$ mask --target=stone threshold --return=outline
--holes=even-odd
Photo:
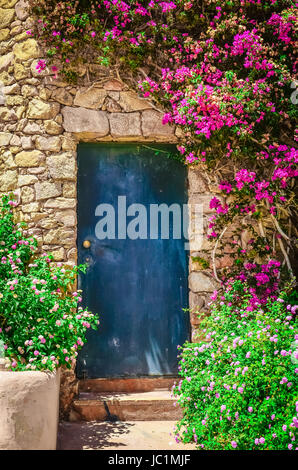
[[[160,389],[148,392],[127,393],[123,392],[105,393],[81,392],[78,398],[73,403],[73,408],[70,415],[70,421],[108,421],[112,422],[121,421],[156,421],[161,420],[168,421],[181,419],[182,415],[182,411],[178,405],[175,406],[175,400],[171,397],[171,393],[167,390]]]
[[[107,378],[87,379],[79,381],[79,392],[127,392],[131,393],[138,392],[147,392],[161,389],[170,391],[175,383],[180,379],[176,377],[140,377],[136,378]]]

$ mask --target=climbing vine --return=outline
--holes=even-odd
[[[117,0],[61,2],[53,0],[30,0],[30,6],[37,19],[35,27],[27,31],[28,35],[38,37],[45,49],[46,59],[38,60],[37,69],[41,71],[50,66],[52,74],[63,74],[67,79],[76,80],[76,71],[81,63],[96,63],[112,69],[144,98],[153,101],[156,107],[164,112],[163,122],[179,126],[181,136],[177,148],[187,164],[197,164],[211,171],[208,177],[212,184],[217,183],[222,196],[211,199],[210,207],[215,210],[210,221],[208,237],[214,240],[213,261],[214,277],[228,284],[235,278],[249,283],[253,303],[266,302],[266,297],[275,295],[284,277],[293,276],[292,256],[295,249],[297,206],[294,190],[294,179],[297,175],[297,152],[295,126],[298,99],[296,90],[297,66],[295,45],[297,26],[297,3],[290,0],[195,0],[191,1],[179,0],[168,1],[154,0],[127,1]],[[216,258],[228,248],[234,259],[233,267],[218,273],[216,267]]]

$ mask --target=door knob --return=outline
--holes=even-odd
[[[90,248],[91,244],[92,243],[88,240],[84,240],[83,244],[84,248]]]

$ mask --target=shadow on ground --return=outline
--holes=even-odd
[[[59,426],[58,444],[57,448],[60,450],[195,450],[194,444],[189,444],[185,445],[175,442],[173,431],[175,425],[175,421],[136,421],[99,422],[94,421],[90,422],[61,422]]]
[[[126,443],[121,443],[121,438],[123,434],[127,434],[133,426],[133,424],[118,421],[120,422],[97,422],[73,423],[63,422],[59,424],[58,440],[58,444],[57,448],[61,450],[95,450],[105,448],[109,448],[112,444],[113,448],[117,447],[120,449],[126,447]]]

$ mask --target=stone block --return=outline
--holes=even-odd
[[[103,89],[94,86],[89,88],[82,88],[77,91],[74,101],[74,105],[85,108],[92,109],[98,109],[102,106],[107,95],[107,92]]]
[[[24,101],[24,100],[22,96],[17,96],[13,95],[15,96],[6,96],[5,100],[5,104],[8,106],[18,106],[23,105]]]
[[[65,256],[65,251],[63,247],[58,248],[53,250],[51,250],[51,254],[53,255],[54,261],[63,261]]]
[[[37,98],[34,98],[29,104],[27,115],[28,118],[33,119],[47,119],[47,120],[55,118],[59,112],[61,106],[57,103],[47,103]]]
[[[76,151],[77,149],[77,142],[75,139],[62,136],[62,150],[66,150]]]
[[[43,122],[44,128],[47,134],[54,135],[59,135],[63,133],[63,130],[62,126],[54,121],[50,120],[47,120]]]
[[[152,110],[147,110],[142,113],[142,132],[144,137],[149,137],[154,138],[158,137],[165,138],[170,137],[174,137],[174,127],[167,124],[163,126],[162,121],[163,113],[159,113],[158,111]]]
[[[34,186],[36,191],[36,200],[42,200],[51,198],[59,196],[62,194],[62,190],[61,183],[45,181],[44,182],[40,182],[35,184]]]
[[[10,53],[1,56],[0,59],[0,72],[5,71],[7,70],[9,66],[13,63],[14,57],[14,56],[13,52],[8,52]]]
[[[19,175],[18,182],[18,186],[20,187],[30,185],[35,183],[39,180],[38,179],[36,176],[32,175]]]
[[[144,99],[139,98],[137,94],[131,91],[125,91],[120,93],[119,103],[122,108],[125,112],[129,112],[138,111],[149,109],[151,108],[150,104]]]
[[[8,191],[16,189],[17,185],[17,171],[13,170],[7,170],[2,174],[0,174],[0,191]]]
[[[21,140],[19,136],[15,134],[15,136],[14,134],[10,142],[10,146],[21,146]]]
[[[62,209],[71,209],[76,207],[76,200],[74,199],[59,197],[58,198],[47,200],[49,201],[46,201],[44,206],[45,208]]]
[[[43,132],[41,128],[37,123],[30,121],[25,125],[25,126],[23,130],[24,133],[27,134],[34,135],[38,134],[42,134]]]
[[[188,170],[188,176],[189,188],[190,192],[197,193],[206,193],[208,190],[208,185],[203,175],[203,171],[200,169],[190,167]]]
[[[16,43],[13,48],[13,52],[16,58],[20,61],[27,61],[27,60],[36,58],[40,56],[40,53],[39,48],[37,43],[34,38],[30,38],[20,43]]]
[[[1,8],[0,9],[0,29],[5,28],[11,24],[15,15],[15,11],[14,9],[6,8],[5,9]]]
[[[136,137],[141,135],[141,128],[140,113],[114,113],[109,116],[110,121],[111,133],[113,137],[132,137],[136,136]]]
[[[53,137],[46,137],[38,136],[35,141],[36,147],[39,150],[43,150],[59,152],[61,148],[61,141],[60,137],[57,136]]]
[[[33,202],[35,198],[35,194],[34,189],[29,186],[24,186],[21,191],[21,199],[23,204],[25,204]]]
[[[65,226],[70,227],[75,227],[76,223],[76,212],[73,210],[63,210],[65,211],[60,211],[55,213],[56,220],[64,224]]]
[[[216,289],[217,285],[216,281],[207,275],[202,272],[192,272],[189,276],[189,286],[190,290],[196,293],[201,292],[212,292]]]
[[[124,85],[123,84],[123,83],[118,80],[114,79],[112,79],[105,82],[103,86],[105,90],[112,91],[119,91],[123,90]]]
[[[30,75],[30,73],[29,68],[25,68],[22,64],[18,63],[15,63],[14,66],[14,75],[16,80],[21,80],[29,77]]]
[[[52,92],[51,98],[59,103],[63,105],[70,106],[71,106],[73,102],[73,98],[72,96],[66,89],[62,88],[58,88]]]
[[[17,154],[15,158],[16,165],[22,167],[34,167],[38,166],[40,162],[43,157],[43,153],[37,150],[32,150],[34,151],[23,151]]]
[[[80,107],[77,108],[73,107],[65,107],[62,109],[63,121],[63,126],[66,132],[76,133],[83,138],[84,137],[92,136],[101,137],[106,136],[109,132],[109,124],[108,119],[105,113],[101,111],[91,110]]]
[[[10,36],[10,31],[7,27],[6,29],[1,29],[0,32],[0,41],[4,41],[8,39]]]
[[[60,228],[56,229],[53,229],[49,230],[47,234],[45,235],[43,240],[45,244],[63,244],[73,237],[73,230],[68,230],[64,228]]]
[[[29,136],[22,136],[21,139],[21,145],[24,150],[34,149],[33,148],[32,138]]]
[[[61,155],[51,156],[46,159],[47,166],[49,170],[50,174],[53,179],[66,180],[74,180],[76,175],[75,168],[75,159],[70,156],[66,153]]]
[[[5,95],[9,95],[18,94],[20,91],[20,85],[18,83],[14,83],[14,84],[8,86],[4,86],[3,90],[2,90]]]
[[[37,202],[33,202],[25,205],[22,205],[22,212],[26,213],[30,213],[30,219],[31,217],[31,213],[36,212],[38,212],[39,208],[39,203]]]
[[[27,1],[25,0],[20,0],[15,6],[16,14],[17,18],[21,21],[24,21],[29,15],[28,6],[29,6]]]
[[[5,86],[10,85],[14,83],[14,78],[11,74],[6,71],[2,71],[2,73],[0,69],[0,82]]]
[[[76,184],[74,183],[65,182],[63,186],[63,197],[68,197],[72,198],[76,197]]]
[[[6,132],[0,132],[0,147],[4,146],[8,146],[12,138],[13,134]]]
[[[24,96],[26,98],[30,97],[37,96],[38,92],[36,87],[28,85],[23,85],[21,90],[22,96]]]

